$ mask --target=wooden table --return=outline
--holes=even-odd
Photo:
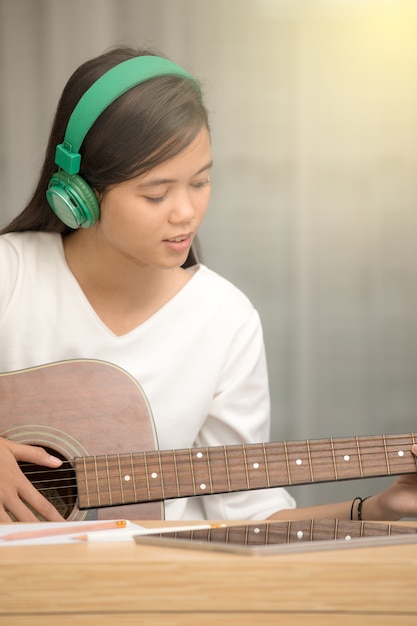
[[[208,624],[262,626],[266,624],[331,626],[360,625],[416,626],[417,620],[417,544],[409,544],[262,556],[253,556],[138,545],[126,543],[17,547],[3,548],[0,552],[0,625],[15,626],[31,625],[56,626],[95,624],[107,626],[155,624],[159,625],[204,626]]]

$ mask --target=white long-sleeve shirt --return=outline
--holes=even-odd
[[[203,265],[194,268],[192,277],[176,295],[145,322],[123,336],[113,334],[96,314],[67,265],[60,234],[28,232],[8,234],[0,237],[0,372],[7,372],[69,359],[98,359],[113,363],[129,372],[140,384],[150,404],[160,449],[172,449],[260,442],[268,440],[270,424],[269,392],[262,329],[258,314],[246,296],[229,282]],[[295,507],[294,501],[284,488],[168,500],[165,505],[165,519],[264,519],[279,509]]]

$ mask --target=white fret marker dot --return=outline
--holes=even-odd
[[[200,488],[203,490],[207,489],[206,488],[206,484],[202,483],[201,485],[200,483]]]
[[[131,480],[131,476],[129,475],[125,475],[124,478],[124,480],[128,482],[129,481]]]
[[[302,460],[301,459],[297,459],[296,462],[297,465],[301,465],[302,464]]]
[[[400,450],[399,452],[398,450],[398,455],[399,457],[403,457],[404,455],[404,451]]]
[[[297,537],[300,541],[303,537],[303,531],[298,531],[297,533]]]
[[[346,535],[345,538],[346,541],[349,541],[353,538],[349,535]]]
[[[344,461],[348,461],[350,460],[350,456],[348,455],[344,455]]]
[[[156,472],[153,472],[151,475],[151,477],[154,479],[158,477],[156,476],[158,476]]]
[[[255,527],[253,532],[256,534],[259,534],[260,533],[260,529],[257,527]]]
[[[198,452],[196,455],[197,458],[202,458],[203,456],[202,452]]]
[[[253,466],[254,469],[258,469],[259,467],[259,463],[254,463]]]

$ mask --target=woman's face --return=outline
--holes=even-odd
[[[104,193],[100,203],[100,219],[96,226],[97,243],[103,252],[135,263],[139,265],[170,269],[181,266],[186,260],[193,240],[206,212],[210,196],[210,169],[212,165],[210,137],[207,129],[203,128],[192,143],[180,154],[143,175],[111,187]]]

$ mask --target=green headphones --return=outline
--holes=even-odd
[[[55,162],[60,169],[51,177],[46,194],[47,200],[53,211],[62,222],[73,229],[90,227],[98,221],[100,212],[98,200],[93,190],[79,174],[81,159],[79,149],[88,131],[103,111],[115,100],[130,89],[141,83],[159,76],[176,75],[194,80],[192,76],[170,61],[156,56],[138,56],[123,62],[111,69],[102,76],[84,93],[72,113],[67,126],[63,143],[56,146]]]

